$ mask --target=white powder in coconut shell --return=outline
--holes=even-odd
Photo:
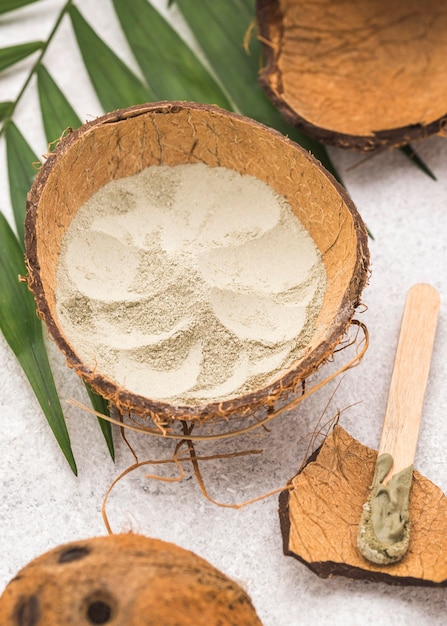
[[[174,166],[151,166],[135,176],[113,181],[102,188],[81,207],[65,234],[57,274],[57,312],[66,337],[83,361],[134,394],[178,404],[195,405],[229,398],[258,389],[273,380],[299,357],[310,338],[324,297],[326,278],[324,263],[314,243],[285,200],[259,179],[220,167],[212,168],[201,163]]]

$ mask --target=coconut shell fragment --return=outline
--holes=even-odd
[[[363,506],[369,494],[377,456],[377,452],[362,445],[337,425],[320,448],[308,461],[306,465],[292,480],[293,490],[282,493],[280,497],[280,514],[284,553],[298,559],[320,577],[327,578],[337,575],[392,584],[446,587],[447,583],[447,498],[439,488],[418,472],[414,470],[410,501],[411,531],[409,549],[401,562],[388,565],[375,565],[363,558],[357,548],[357,532]]]
[[[257,0],[257,13],[260,38],[264,45],[265,65],[260,76],[260,81],[267,94],[288,121],[316,139],[329,144],[364,151],[397,146],[438,133],[445,132],[447,117],[447,83],[445,79],[445,60],[447,53],[447,14],[437,0],[398,2],[378,0],[335,2],[328,0],[317,2],[306,0]]]
[[[99,624],[117,626],[262,626],[247,594],[235,583],[200,557],[175,545],[133,534],[126,534],[95,538],[62,545],[30,562],[7,586],[0,600],[0,625],[7,626],[88,626]]]

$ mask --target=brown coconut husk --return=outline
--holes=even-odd
[[[354,439],[341,426],[336,426],[318,450],[311,456],[303,469],[290,482],[289,489],[280,495],[280,517],[284,553],[299,560],[320,577],[327,578],[337,575],[391,584],[447,587],[447,498],[438,487],[418,472],[414,470],[410,499],[410,516],[411,524],[409,548],[403,559],[396,563],[384,565],[373,564],[362,556],[357,547],[357,533],[363,506],[369,497],[378,452],[370,449]]]
[[[99,393],[123,412],[152,417],[157,423],[169,423],[173,420],[207,420],[217,416],[246,415],[261,407],[273,406],[276,400],[288,392],[292,392],[328,359],[350,324],[366,281],[369,258],[366,229],[355,207],[344,190],[309,153],[279,133],[254,121],[212,106],[178,102],[166,102],[140,105],[108,114],[84,125],[76,131],[63,138],[40,170],[28,196],[25,229],[28,281],[35,297],[39,313],[70,366]],[[322,255],[327,272],[327,288],[322,309],[317,320],[314,334],[302,357],[271,384],[250,394],[200,406],[176,406],[132,393],[83,363],[61,329],[56,311],[56,273],[63,235],[80,206],[101,187],[111,180],[132,175],[153,164],[173,165],[196,162],[225,167],[258,177],[286,197],[295,213],[309,232]]]
[[[0,599],[0,623],[4,626],[62,626],[88,626],[111,623],[115,626],[224,626],[262,626],[249,597],[242,588],[202,558],[173,544],[132,534],[101,537],[68,543],[52,550],[30,562],[9,583]]]
[[[307,0],[257,0],[257,10],[260,38],[264,45],[265,63],[259,80],[269,97],[287,120],[318,140],[341,147],[364,151],[397,146],[438,133],[445,134],[447,119],[447,84],[445,80],[445,59],[447,55],[447,16],[438,0],[398,2],[379,0],[336,2],[329,0],[314,2]]]

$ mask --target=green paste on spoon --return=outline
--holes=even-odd
[[[357,541],[360,552],[370,561],[377,564],[389,564],[399,561],[407,551],[410,533],[409,496],[412,480],[413,469],[412,465],[393,476],[386,486],[383,482],[393,465],[393,457],[388,453],[378,456],[370,497],[364,506],[359,528]]]

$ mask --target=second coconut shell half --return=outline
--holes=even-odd
[[[438,133],[445,133],[447,122],[447,82],[445,78],[445,60],[447,56],[447,10],[437,0],[397,2],[382,0],[347,0],[343,2],[302,0],[257,0],[257,18],[260,38],[264,46],[265,64],[260,76],[260,81],[267,94],[288,121],[319,141],[364,152],[383,147],[394,147]]]

